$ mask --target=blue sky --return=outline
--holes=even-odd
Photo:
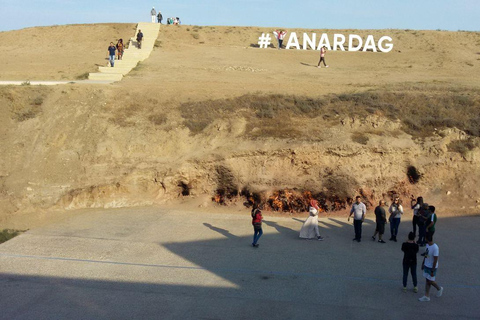
[[[84,23],[125,22],[135,23],[141,21],[148,21],[151,6],[161,10],[165,17],[179,16],[184,24],[199,25],[228,25],[296,28],[367,29],[438,29],[455,31],[459,30],[480,31],[480,0],[323,0],[284,1],[262,0],[173,0],[161,1],[139,0],[10,0],[0,0],[0,31],[19,29],[28,27]]]

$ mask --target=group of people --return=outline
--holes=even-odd
[[[283,41],[287,33],[287,30],[282,29],[278,29],[273,31],[273,33],[278,43],[278,49],[282,49],[282,47]],[[317,68],[321,68],[321,63],[323,62],[324,67],[326,68],[330,67],[326,64],[325,57],[327,50],[326,46],[323,46],[320,50],[320,59],[317,65]]]
[[[123,39],[118,39],[116,44],[115,46],[113,42],[110,42],[110,44],[108,48],[109,61],[110,67],[114,67],[115,60],[115,56],[117,56],[117,60],[122,60],[123,55],[125,48],[125,46],[123,42]]]
[[[417,226],[419,231],[417,243],[419,246],[424,247],[427,241],[426,239],[429,234],[433,235],[435,232],[435,225],[437,220],[437,216],[435,212],[435,207],[423,202],[423,197],[419,197],[415,199],[412,194],[411,200],[411,209],[413,210],[412,231],[416,238],[416,234]],[[377,242],[384,243],[383,236],[385,228],[385,224],[390,223],[390,232],[391,236],[389,240],[397,242],[397,237],[402,215],[405,213],[399,196],[395,196],[393,201],[388,210],[389,216],[388,221],[385,209],[385,201],[380,199],[379,204],[375,209],[376,225],[375,232],[371,239],[375,241],[378,233],[379,241]],[[360,206],[364,215],[366,211],[365,205],[361,202],[360,197],[357,197],[356,202],[352,207],[350,214],[355,214],[354,217],[355,221],[361,218],[359,208]],[[361,222],[358,234],[356,229],[354,240],[361,241]]]
[[[402,245],[401,249],[404,253],[403,262],[403,291],[407,292],[407,285],[408,273],[411,273],[414,287],[413,291],[418,293],[416,267],[417,269],[417,255],[419,248],[426,246],[425,251],[422,255],[423,259],[421,269],[426,280],[425,295],[418,300],[423,301],[430,301],[430,290],[433,285],[437,290],[437,298],[443,294],[443,288],[436,283],[436,274],[438,266],[439,247],[433,240],[437,218],[435,212],[435,207],[429,205],[423,201],[423,196],[416,199],[412,194],[411,199],[411,208],[413,211],[413,218],[412,222],[413,230],[408,234],[408,238]],[[391,236],[389,240],[396,242],[401,219],[404,212],[401,200],[398,196],[393,196],[393,202],[388,209],[389,216],[387,220],[387,213],[385,209],[386,203],[383,199],[379,201],[379,205],[375,208],[376,228],[371,240],[375,241],[378,234],[378,242],[384,244],[383,235],[385,230],[385,226],[389,221]],[[319,205],[317,200],[313,199],[309,203],[309,216],[304,223],[300,231],[300,238],[309,240],[316,239],[320,241],[324,240],[319,231],[318,222]],[[354,236],[353,241],[361,242],[362,232],[362,227],[367,211],[366,205],[361,201],[361,197],[357,196],[351,208],[348,220],[348,222],[353,214]],[[263,217],[261,211],[255,206],[251,213],[254,230],[254,234],[252,246],[256,248],[259,246],[258,242],[263,233],[262,226]],[[415,243],[417,226],[419,231],[418,239]]]
[[[152,23],[156,23],[157,22],[161,24],[163,20],[163,16],[160,10],[158,14],[153,6],[150,13],[151,17],[151,21]],[[180,25],[181,23],[180,18],[178,17],[170,17],[172,18],[167,18],[167,24]]]

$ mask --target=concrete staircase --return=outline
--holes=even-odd
[[[99,67],[99,72],[89,74],[89,80],[102,80],[119,81],[135,67],[140,62],[148,58],[152,51],[159,32],[160,24],[158,23],[148,23],[142,22],[137,24],[137,28],[134,36],[128,42],[128,49],[125,49],[122,60],[115,60],[114,67]],[[139,30],[142,30],[144,36],[141,49],[138,49],[138,45],[136,40],[136,36]],[[127,42],[125,39],[124,41],[125,45]]]

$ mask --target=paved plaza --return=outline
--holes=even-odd
[[[159,208],[130,208],[126,209],[67,211],[64,219],[30,231],[0,245],[0,319],[314,319],[480,319],[480,283],[479,216],[467,217],[439,218],[435,240],[440,248],[438,283],[445,288],[442,298],[435,297],[436,290],[432,288],[432,300],[426,303],[417,301],[423,295],[425,282],[420,270],[421,256],[418,256],[419,293],[413,293],[410,277],[407,293],[402,292],[402,260],[401,243],[411,228],[410,218],[404,219],[400,227],[399,242],[382,244],[371,241],[375,223],[369,220],[364,223],[362,243],[353,242],[353,226],[344,218],[320,218],[320,231],[326,241],[300,240],[298,236],[303,220],[296,218],[281,218],[265,216],[264,231],[259,248],[251,248],[252,230],[248,209],[244,214],[210,214]]]

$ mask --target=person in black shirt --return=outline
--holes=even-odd
[[[143,34],[141,30],[139,30],[139,33],[138,31],[136,39],[137,41],[137,45],[138,49],[141,49],[141,47],[144,35]]]
[[[419,250],[419,245],[415,243],[415,234],[411,231],[408,236],[408,241],[403,243],[401,249],[404,253],[403,264],[403,291],[406,292],[407,290],[406,284],[407,286],[408,272],[410,268],[414,287],[414,293],[418,292],[417,283],[417,276],[416,272],[417,260],[416,256]]]
[[[385,227],[386,222],[387,222],[385,209],[383,207],[385,206],[385,202],[384,200],[380,200],[378,206],[376,207],[374,212],[376,217],[376,229],[374,234],[371,239],[375,242],[377,233],[379,234],[379,238],[378,242],[381,243],[385,243],[385,242],[382,238],[384,233]]]

